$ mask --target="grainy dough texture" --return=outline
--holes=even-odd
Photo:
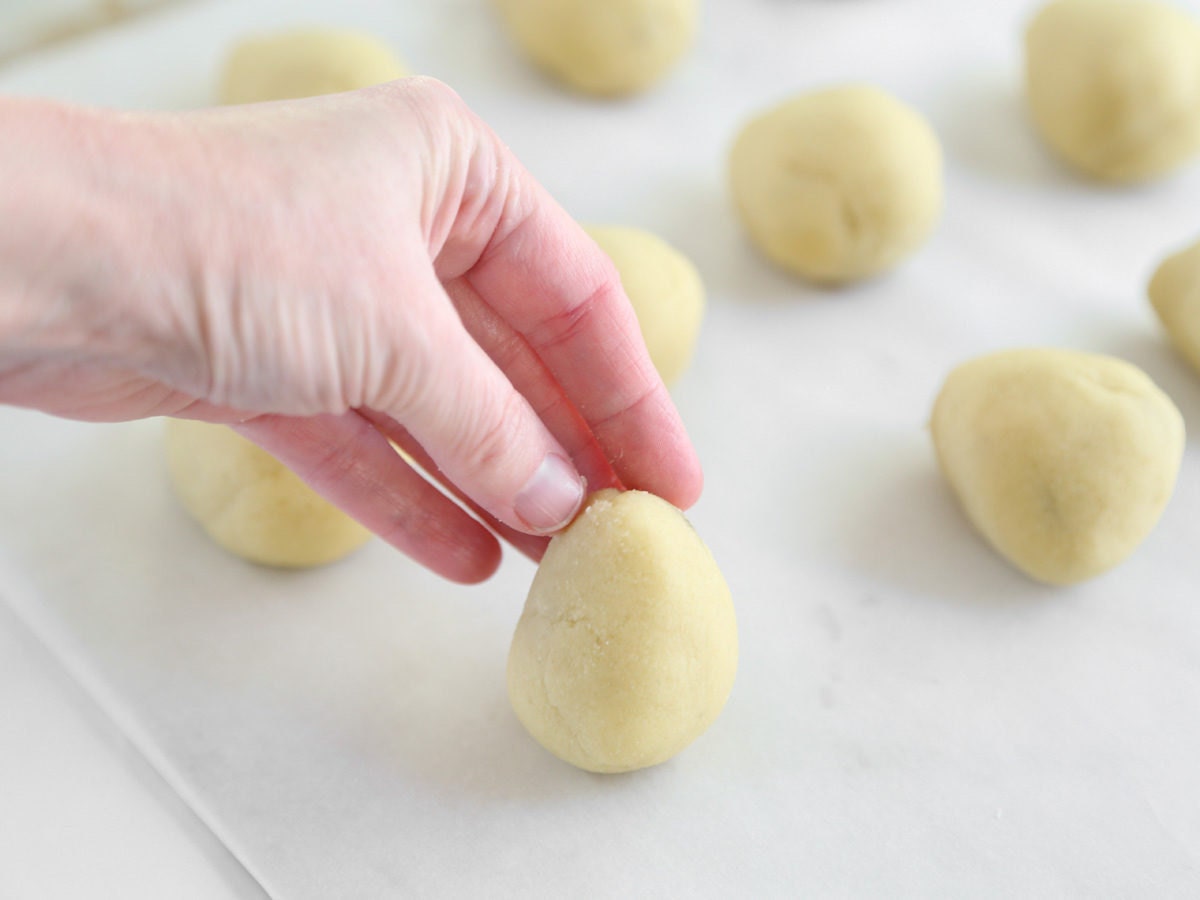
[[[678,509],[648,493],[606,490],[593,495],[576,521],[552,541],[534,579],[512,643],[508,663],[508,690],[514,710],[530,734],[546,749],[579,768],[603,773],[623,772],[663,763],[687,746],[717,718],[732,688],[737,664],[737,628],[729,590],[711,554]]]
[[[276,567],[300,568],[322,565],[344,557],[370,540],[370,532],[308,487],[297,475],[256,445],[226,427],[197,421],[170,419],[166,428],[166,449],[168,466],[174,490],[185,509],[220,547],[253,562]]]
[[[1034,579],[1058,586],[1090,578],[1124,561],[1151,532],[1172,493],[1184,448],[1184,421],[1173,403],[1140,369],[1111,357],[1056,349],[1027,349],[999,352],[970,361],[950,373],[936,401],[930,427],[940,466],[972,523],[1000,554]]]
[[[405,77],[409,73],[388,47],[370,35],[353,31],[329,29],[302,29],[247,38],[234,46],[226,60],[220,86],[220,101],[228,105],[301,98],[350,91]]]
[[[1164,259],[1154,274],[1148,288],[1149,298],[1174,347],[1196,370],[1200,373],[1200,243],[1197,243]]]
[[[1033,119],[1048,145],[1065,161],[1093,178],[1116,182],[1133,182],[1166,174],[1200,152],[1200,24],[1175,6],[1148,0],[1056,0],[1043,8],[1027,28],[1025,54],[1026,88]]]
[[[775,263],[814,282],[837,284],[869,277],[891,269],[925,242],[940,217],[943,193],[941,148],[933,132],[921,115],[886,93],[871,86],[842,86],[799,95],[753,119],[738,136],[730,157],[731,188],[739,214],[755,244]]]
[[[689,259],[655,235],[640,229],[610,226],[588,226],[587,231],[614,263],[636,314],[644,341],[658,372],[667,384],[673,383],[689,365],[704,314],[705,298],[704,287],[698,272]]]
[[[494,0],[512,38],[540,68],[567,85],[582,92],[602,96],[630,94],[645,89],[665,75],[693,44],[697,22],[697,0]]]

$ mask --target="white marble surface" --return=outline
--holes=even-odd
[[[583,775],[549,758],[520,731],[503,696],[504,655],[532,568],[512,560],[488,586],[468,590],[440,583],[378,544],[342,565],[300,576],[252,569],[212,549],[173,506],[163,481],[156,422],[99,428],[0,409],[0,590],[183,799],[274,897],[585,896],[1193,897],[1200,888],[1200,609],[1195,600],[1200,454],[1190,441],[1175,498],[1146,546],[1114,573],[1068,591],[1037,587],[1003,565],[970,532],[935,473],[923,423],[944,372],[963,357],[1002,346],[1053,344],[1110,352],[1142,365],[1178,402],[1192,431],[1200,430],[1200,381],[1167,350],[1142,295],[1156,258],[1199,232],[1200,171],[1142,190],[1102,191],[1075,180],[1045,158],[1022,117],[1016,78],[1019,26],[1033,4],[1016,2],[710,0],[698,52],[658,91],[623,105],[578,101],[539,79],[515,57],[474,0],[226,3],[182,9],[0,73],[0,88],[116,105],[175,107],[205,103],[223,47],[251,26],[317,20],[371,27],[415,66],[452,82],[579,218],[652,227],[695,258],[711,291],[711,311],[694,366],[675,393],[707,467],[708,488],[692,519],[723,566],[739,607],[743,659],[728,710],[706,736],[671,764],[621,779]],[[741,239],[723,190],[723,154],[745,115],[794,89],[847,78],[875,80],[926,111],[946,144],[948,199],[944,223],[925,251],[891,278],[826,296],[773,273]]]

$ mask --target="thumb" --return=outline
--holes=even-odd
[[[377,410],[401,422],[435,462],[443,475],[466,495],[502,523],[528,534],[553,534],[569,524],[583,502],[586,485],[567,452],[560,445],[526,399],[467,332],[444,289],[431,272],[424,291],[441,295],[429,306],[438,312],[424,343],[426,352],[402,400],[380,406]]]

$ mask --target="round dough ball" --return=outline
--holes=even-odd
[[[586,93],[604,96],[631,94],[644,89],[666,74],[691,46],[695,35],[698,15],[697,0],[517,0],[495,0],[512,37],[538,66],[570,87]]]
[[[197,421],[169,419],[166,428],[166,453],[173,489],[186,510],[222,548],[253,562],[270,566],[296,568],[317,566],[340,559],[363,545],[372,536],[368,530],[310,489],[297,475],[265,451],[227,427]]]
[[[931,428],[939,463],[971,522],[1001,555],[1035,580],[1058,585],[1080,582],[1111,568],[1129,556],[1153,529],[1173,491],[1184,445],[1184,421],[1174,404],[1143,372],[1128,363],[1105,356],[1053,349],[1025,349],[994,353],[959,366],[948,376],[934,407]]]
[[[732,688],[737,664],[737,629],[730,592],[707,547],[678,510],[660,498],[643,492],[605,490],[593,495],[573,525],[552,540],[536,574],[512,642],[508,664],[508,688],[513,709],[530,734],[549,751],[577,767],[596,772],[624,772],[661,763],[684,749],[717,718]]]
[[[1200,372],[1200,242],[1168,257],[1157,269],[1148,287],[1149,298],[1174,347],[1196,370]]]
[[[703,282],[690,260],[654,234],[639,229],[613,226],[587,226],[588,233],[613,261],[636,314],[643,337],[652,360],[665,383],[673,383],[689,365],[704,314],[705,298]]]
[[[1139,181],[1163,174],[1180,166],[1200,150],[1200,24],[1183,12],[1164,3],[1141,0],[1057,0],[1044,7],[1031,22],[1026,34],[1026,87],[1033,118],[1045,141],[1062,159],[1093,178],[1117,182]]]
[[[248,38],[236,44],[226,59],[220,87],[220,101],[226,105],[301,98],[350,91],[405,77],[409,73],[388,47],[370,35],[353,31],[329,29],[302,29]]]
[[[876,275],[896,265],[926,241],[940,215],[943,193],[941,148],[932,130],[919,114],[881,90],[867,86],[843,86],[800,95],[755,118],[741,131],[730,156],[731,185],[737,209],[754,242],[774,262],[810,280],[823,283],[843,283]]]

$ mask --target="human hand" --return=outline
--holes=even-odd
[[[9,174],[0,249],[0,400],[90,421],[172,415],[229,424],[295,469],[309,484],[408,555],[448,578],[468,582],[486,579],[499,563],[499,544],[490,532],[411,468],[388,444],[393,440],[495,531],[537,559],[549,534],[568,524],[587,490],[620,485],[652,491],[683,508],[695,501],[701,486],[700,467],[669,396],[645,352],[636,321],[609,261],[454,94],[436,81],[418,78],[344,95],[168,116],[90,112],[22,101],[0,102],[0,121],[19,122],[0,142],[0,170]]]

